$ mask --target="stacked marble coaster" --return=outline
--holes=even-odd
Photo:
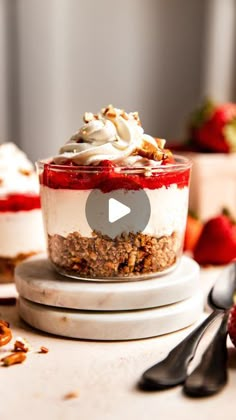
[[[197,263],[188,257],[183,256],[175,271],[156,278],[136,281],[118,282],[110,282],[100,279],[99,281],[75,280],[67,278],[56,273],[44,254],[25,261],[17,267],[15,275],[16,286],[19,293],[19,309],[20,315],[27,323],[36,328],[49,333],[72,338],[99,340],[124,340],[146,338],[168,333],[187,327],[199,319],[203,310],[203,298],[199,283],[199,267]]]

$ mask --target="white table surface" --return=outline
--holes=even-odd
[[[229,383],[223,391],[216,396],[203,399],[191,399],[184,396],[180,387],[165,391],[148,393],[137,390],[136,385],[143,371],[161,359],[182,339],[188,334],[193,327],[174,333],[160,337],[142,340],[123,342],[97,342],[67,339],[50,336],[32,329],[19,319],[17,307],[0,306],[0,318],[10,322],[15,337],[20,336],[25,337],[33,347],[32,352],[27,354],[27,360],[22,364],[9,367],[0,367],[0,420],[108,420],[133,420],[152,419],[197,420],[220,419],[235,420],[236,405],[235,401],[236,389],[236,351],[228,339],[229,355]],[[201,282],[205,295],[219,273],[219,269],[209,269],[201,272]],[[193,368],[216,327],[216,323],[198,349]],[[74,391],[79,392],[78,398],[64,399],[65,395]],[[50,351],[46,354],[40,354],[36,351],[42,346],[47,346]],[[0,348],[0,356],[3,357],[12,345]],[[0,296],[8,293],[7,286],[0,286]],[[14,290],[11,285],[10,292]]]

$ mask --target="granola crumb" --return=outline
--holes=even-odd
[[[26,355],[24,351],[23,353],[22,351],[20,352],[16,352],[9,355],[1,359],[1,362],[4,364],[2,365],[7,367],[12,365],[17,364],[24,363],[22,362],[26,359]]]
[[[43,346],[41,346],[40,349],[39,353],[41,354],[45,354],[49,352],[49,349],[47,347]]]
[[[25,352],[25,353],[29,351],[30,350],[30,346],[26,339],[25,339],[21,337],[17,337],[17,338],[14,344],[14,351],[17,352]]]
[[[72,391],[64,395],[63,399],[66,400],[77,398],[78,398],[80,394],[79,395],[79,390],[74,390],[76,391]]]
[[[93,232],[92,237],[82,237],[79,232],[74,232],[65,237],[56,234],[51,236],[48,234],[49,254],[52,261],[58,269],[69,274],[76,274],[82,277],[88,277],[92,278],[101,277],[132,277],[153,274],[161,272],[175,264],[182,246],[180,236],[175,232],[168,236],[163,236],[159,238],[150,235],[139,233],[124,233],[112,239],[98,232]]]
[[[25,176],[30,176],[32,173],[32,171],[27,169],[20,168],[19,171],[19,173]]]

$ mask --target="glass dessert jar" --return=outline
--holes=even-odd
[[[42,215],[40,205],[39,188],[37,176],[33,165],[22,151],[13,143],[2,143],[0,146],[0,245],[0,284],[14,281],[14,272],[16,265],[25,259],[37,253],[45,251],[45,241],[43,229]]]
[[[174,162],[166,165],[130,168],[111,164],[108,160],[96,166],[59,165],[46,160],[37,162],[40,185],[42,210],[47,238],[49,258],[58,272],[67,276],[79,279],[134,280],[153,277],[167,272],[175,267],[181,256],[188,208],[189,186],[191,163],[188,159],[181,156],[175,156]],[[127,224],[126,229],[115,236],[110,237],[98,223],[99,229],[91,227],[86,216],[86,204],[92,191],[97,191],[109,200],[113,193],[120,191],[124,194],[132,189],[134,193],[139,190],[145,192],[150,204],[150,213],[146,225],[140,229],[134,229],[132,224]]]

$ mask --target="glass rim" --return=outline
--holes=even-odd
[[[113,167],[109,167],[96,165],[61,165],[51,163],[52,158],[45,159],[41,159],[35,162],[38,169],[43,169],[46,167],[52,170],[59,171],[57,172],[63,171],[91,173],[98,172],[110,171],[126,173],[140,173],[149,171],[153,173],[164,172],[170,172],[178,170],[184,170],[192,168],[192,161],[187,157],[180,155],[173,154],[174,158],[177,162],[164,165],[154,166],[138,166],[136,167],[124,165],[117,165]]]

